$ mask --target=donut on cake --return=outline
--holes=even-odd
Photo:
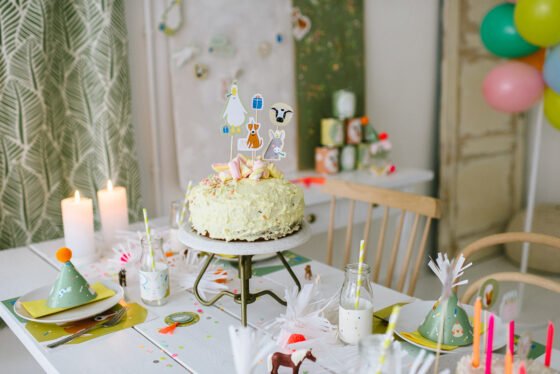
[[[189,196],[190,225],[198,234],[225,241],[250,241],[278,239],[298,231],[302,226],[304,214],[304,205],[303,190],[298,186],[284,179],[283,174],[271,163],[258,159],[254,161],[239,155],[227,164],[213,164],[212,168],[217,173],[203,180],[190,191]]]

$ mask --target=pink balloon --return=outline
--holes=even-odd
[[[516,61],[508,61],[496,67],[489,72],[485,78],[483,84],[483,94],[488,104],[495,109],[502,112],[513,113],[522,112],[528,109],[532,106],[540,99],[543,94],[545,85],[541,73],[533,67],[527,64]]]

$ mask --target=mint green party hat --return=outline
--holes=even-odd
[[[462,255],[456,260],[450,262],[447,255],[443,256],[440,252],[436,261],[430,260],[429,266],[442,283],[442,294],[438,301],[433,305],[425,319],[418,329],[418,332],[424,337],[437,343],[443,332],[442,344],[457,346],[462,346],[472,344],[473,336],[473,330],[466,312],[461,306],[459,302],[456,294],[453,290],[454,287],[467,283],[467,280],[456,282],[464,273],[464,270],[472,265],[472,263],[463,266],[465,260]],[[442,324],[442,317],[443,319],[443,328],[441,333],[440,331]]]
[[[91,288],[85,278],[79,273],[70,260],[72,256],[72,251],[64,247],[58,250],[56,254],[57,259],[64,264],[63,265],[57,278],[49,294],[47,305],[51,308],[68,308],[82,305],[96,298],[96,293]]]

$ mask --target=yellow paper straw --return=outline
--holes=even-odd
[[[152,259],[152,271],[155,271],[155,258],[153,249],[151,241],[151,232],[148,220],[148,217],[146,208],[143,209],[144,223],[145,223],[146,239],[147,239],[150,252],[150,255]]]
[[[357,288],[356,292],[355,309],[358,309],[359,305],[360,291],[362,283],[362,276],[364,257],[364,253],[365,241],[361,239],[360,244],[359,254],[358,269]]]
[[[185,194],[183,204],[181,209],[180,216],[178,223],[179,228],[181,227],[184,221],[185,216],[187,208],[188,200],[192,187],[192,180],[188,182],[188,185]]]
[[[385,335],[385,339],[383,343],[381,353],[379,357],[379,364],[377,369],[376,374],[381,374],[383,366],[385,362],[386,356],[386,352],[392,341],[393,334],[401,307],[397,305],[395,305],[390,316],[387,329]]]

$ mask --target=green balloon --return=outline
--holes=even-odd
[[[480,30],[481,39],[486,48],[492,53],[500,57],[509,58],[517,58],[529,55],[535,53],[540,47],[531,44],[521,37],[516,28],[514,22],[514,11],[515,5],[510,3],[503,3],[491,9],[483,19]]]

